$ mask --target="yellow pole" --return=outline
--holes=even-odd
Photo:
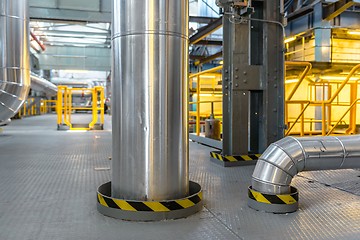
[[[197,75],[197,105],[196,103],[197,108],[196,125],[196,131],[198,137],[200,134],[200,75]]]
[[[66,113],[67,118],[66,119],[66,123],[70,128],[72,127],[71,120],[72,104],[72,89],[66,88],[67,102],[66,107],[67,115]]]
[[[62,124],[63,105],[63,93],[64,87],[62,86],[58,86],[57,101],[56,105],[57,119],[57,124],[60,125]]]
[[[322,104],[322,136],[325,136],[326,134],[326,105],[324,101]]]
[[[35,104],[34,106],[35,99],[32,99],[31,104],[32,104],[31,113],[32,116],[35,115],[36,111],[35,113]]]
[[[104,113],[105,115],[104,108],[105,100],[104,89],[102,86],[100,90],[101,92],[101,96],[100,100],[101,106],[100,105],[101,109],[101,124],[104,125]]]
[[[350,110],[350,116],[349,127],[346,131],[346,134],[352,134],[356,133],[356,120],[357,108],[355,107]],[[352,103],[357,100],[357,95],[358,81],[354,82],[356,83],[351,83],[350,86],[350,103]]]
[[[301,129],[300,136],[304,136],[304,122],[305,118],[303,113],[301,116]],[[303,102],[302,104],[301,102],[301,112],[303,112],[304,106]]]
[[[92,130],[97,121],[98,115],[97,111],[98,109],[98,102],[97,104],[98,98],[98,88],[96,87],[95,86],[92,90],[92,120],[89,124],[89,128]]]
[[[24,106],[24,112],[23,116],[25,117],[27,114],[27,109],[26,105],[28,101],[25,101]]]

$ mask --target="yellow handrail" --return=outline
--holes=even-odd
[[[312,64],[308,62],[285,62],[285,67],[288,66],[305,66],[305,68],[301,75],[300,76],[298,81],[287,98],[287,99],[285,100],[290,101],[293,96],[305,78],[308,73],[311,69],[312,68]]]
[[[286,131],[285,136],[288,136],[295,125],[299,120],[301,117],[302,119],[301,123],[303,126],[304,120],[302,117],[306,110],[310,104],[310,101],[306,102],[304,102],[302,103],[307,105],[304,107],[302,107],[302,110],[299,115],[295,120],[291,127]],[[301,131],[303,135],[304,130],[302,126]]]
[[[196,77],[207,73],[210,73],[224,69],[223,68],[222,64],[221,66],[216,67],[209,69],[196,73],[190,74],[189,77],[190,78]]]
[[[189,78],[193,78],[196,77],[197,81],[197,89],[196,87],[197,101],[195,102],[193,102],[194,105],[195,103],[197,107],[196,122],[196,133],[199,137],[200,133],[200,102],[201,104],[200,97],[200,76],[204,74],[209,73],[215,72],[223,69],[223,68],[222,64],[221,66],[215,67],[207,70],[192,74],[189,75]]]
[[[302,118],[306,110],[310,105],[315,106],[322,106],[322,121],[321,119],[322,127],[322,134],[323,136],[331,134],[334,129],[333,127],[330,132],[326,133],[326,117],[325,119],[326,111],[326,107],[331,107],[331,105],[334,101],[337,98],[344,88],[349,82],[351,78],[360,68],[360,64],[359,64],[352,68],[350,72],[346,78],[328,100],[314,101],[292,100],[291,99],[300,85],[302,81],[306,76],[306,74],[311,70],[311,64],[305,64],[305,62],[286,62],[286,65],[299,66],[306,66],[306,68],[302,74],[301,73],[300,79],[292,90],[290,94],[285,102],[286,103],[285,114],[285,122],[288,123],[288,108],[287,110],[289,104],[298,104],[302,105],[306,103],[307,104],[302,110],[290,128],[286,131],[285,136],[289,135],[294,126],[298,123],[299,119]],[[301,135],[304,131],[303,126],[303,121],[301,121]],[[337,124],[342,121],[344,115]]]
[[[333,102],[336,97],[338,97],[339,94],[345,86],[349,81],[351,78],[360,67],[360,64],[359,64],[352,68],[352,69],[348,75],[347,76],[345,80],[336,91],[332,97],[327,101],[326,100],[326,104],[329,104]]]
[[[343,119],[349,112],[353,107],[357,105],[358,101],[360,101],[360,98],[359,98],[355,100],[350,106],[341,117],[339,121],[337,122],[336,123],[326,135],[327,136],[329,136],[335,129]]]

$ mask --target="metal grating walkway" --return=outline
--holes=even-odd
[[[210,148],[194,143],[190,143],[190,178],[203,186],[206,205],[202,212],[186,219],[172,221],[141,223],[122,221],[106,217],[96,211],[96,188],[101,184],[110,180],[110,175],[111,135],[110,131],[80,132],[56,132],[56,119],[53,114],[14,121],[11,125],[3,128],[4,132],[0,136],[0,240],[53,240],[133,239],[227,239],[360,239],[360,170],[345,170],[302,173],[292,181],[300,193],[300,209],[295,213],[283,215],[269,214],[255,211],[247,207],[247,189],[254,166],[230,168],[223,168],[209,161]]]

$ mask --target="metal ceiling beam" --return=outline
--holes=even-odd
[[[29,12],[31,19],[44,20],[48,20],[61,21],[66,20],[66,21],[89,22],[98,22],[111,23],[111,12],[96,12],[92,11],[74,10],[62,9],[48,8],[34,7],[30,7]]]
[[[333,19],[338,16],[350,7],[355,5],[359,5],[360,3],[360,1],[358,0],[340,0],[336,2],[328,5],[324,7],[323,12],[323,19],[329,21]]]
[[[78,47],[86,47],[95,48],[93,47],[100,48],[109,48],[110,46],[110,42],[106,43],[90,43],[74,42],[70,42],[52,41],[44,41],[44,44],[47,46],[58,46],[63,47],[61,46]]]
[[[307,6],[299,9],[294,12],[290,13],[287,17],[288,21],[290,22],[296,19],[311,13],[314,11],[313,6],[314,5],[309,5],[311,6]]]
[[[218,19],[218,18],[211,17],[195,16],[190,16],[189,18],[189,22],[193,22],[205,24],[208,24]]]
[[[68,9],[52,8],[46,8],[40,7],[30,6],[30,19],[48,20],[52,20],[61,21],[66,20],[66,21],[89,22],[98,22],[111,23],[111,12],[105,11],[98,12],[96,11],[72,10]],[[213,22],[217,20],[217,18],[209,17],[193,16],[189,16],[189,22],[194,22],[202,24],[208,24]]]
[[[196,45],[207,45],[218,46],[222,46],[223,42],[220,40],[201,40],[197,42]]]
[[[222,17],[220,17],[220,18],[197,30],[199,31],[191,37],[190,38],[190,44],[195,44],[200,41],[207,37],[209,35],[222,27]]]
[[[199,60],[199,61],[194,64],[197,65],[198,65],[207,63],[212,61],[223,56],[223,52],[221,51],[219,52],[214,54]]]

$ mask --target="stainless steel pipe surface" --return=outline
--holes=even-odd
[[[31,89],[35,90],[36,91],[45,93],[48,97],[56,96],[58,91],[58,89],[56,85],[45,79],[32,73],[30,78],[31,80]]]
[[[188,105],[188,1],[184,0],[113,0],[113,34],[112,47],[113,51],[112,90],[113,147],[112,170],[112,196],[116,198],[138,200],[162,200],[182,198],[189,194],[188,151]]]
[[[294,176],[301,171],[328,170],[337,169],[360,168],[360,135],[352,135],[354,136],[324,137],[307,137],[301,138],[287,137],[272,144],[268,148],[261,156],[258,161],[252,176],[252,188],[262,193],[269,194],[283,194],[290,193],[290,184]]]
[[[28,0],[2,0],[0,3],[0,122],[7,120],[16,114],[27,97],[30,85],[30,72],[29,49],[29,28],[28,5]]]

